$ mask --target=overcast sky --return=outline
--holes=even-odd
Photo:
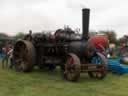
[[[91,9],[90,20],[90,30],[97,30],[95,31],[102,30],[115,30],[117,33],[118,37],[120,37],[126,34],[128,35],[127,30],[128,32],[128,11],[127,13],[128,7],[128,0],[0,0],[0,32],[5,32],[11,35],[17,34],[15,33],[18,32],[28,32],[29,29],[31,29],[35,32],[40,32],[43,30],[54,30],[58,28],[62,28],[65,24],[71,26],[74,30],[74,28],[78,28],[82,29],[82,23],[81,25],[82,20],[82,16],[81,9],[84,8],[89,8]]]

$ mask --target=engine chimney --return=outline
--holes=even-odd
[[[82,38],[83,40],[87,40],[88,39],[89,25],[89,19],[90,9],[85,8],[83,9],[82,10]]]

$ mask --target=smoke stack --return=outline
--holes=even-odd
[[[90,9],[85,8],[83,9],[82,10],[82,38],[85,40],[89,39],[88,38],[89,26],[89,19]]]

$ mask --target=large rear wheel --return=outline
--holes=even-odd
[[[36,54],[35,53],[35,49],[33,45],[30,41],[22,40],[18,40],[20,41],[17,41],[14,47],[13,56],[14,54],[15,67],[16,71],[24,72],[28,72],[32,70],[35,63],[35,58]]]

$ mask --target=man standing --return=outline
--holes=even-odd
[[[9,58],[10,60],[10,64],[9,68],[11,68],[12,69],[14,65],[13,53],[13,49],[14,48],[10,47],[8,53]]]
[[[7,56],[8,51],[8,47],[6,46],[7,47],[3,47],[2,50],[2,58],[3,56],[2,61],[2,68],[8,67],[8,54]]]

